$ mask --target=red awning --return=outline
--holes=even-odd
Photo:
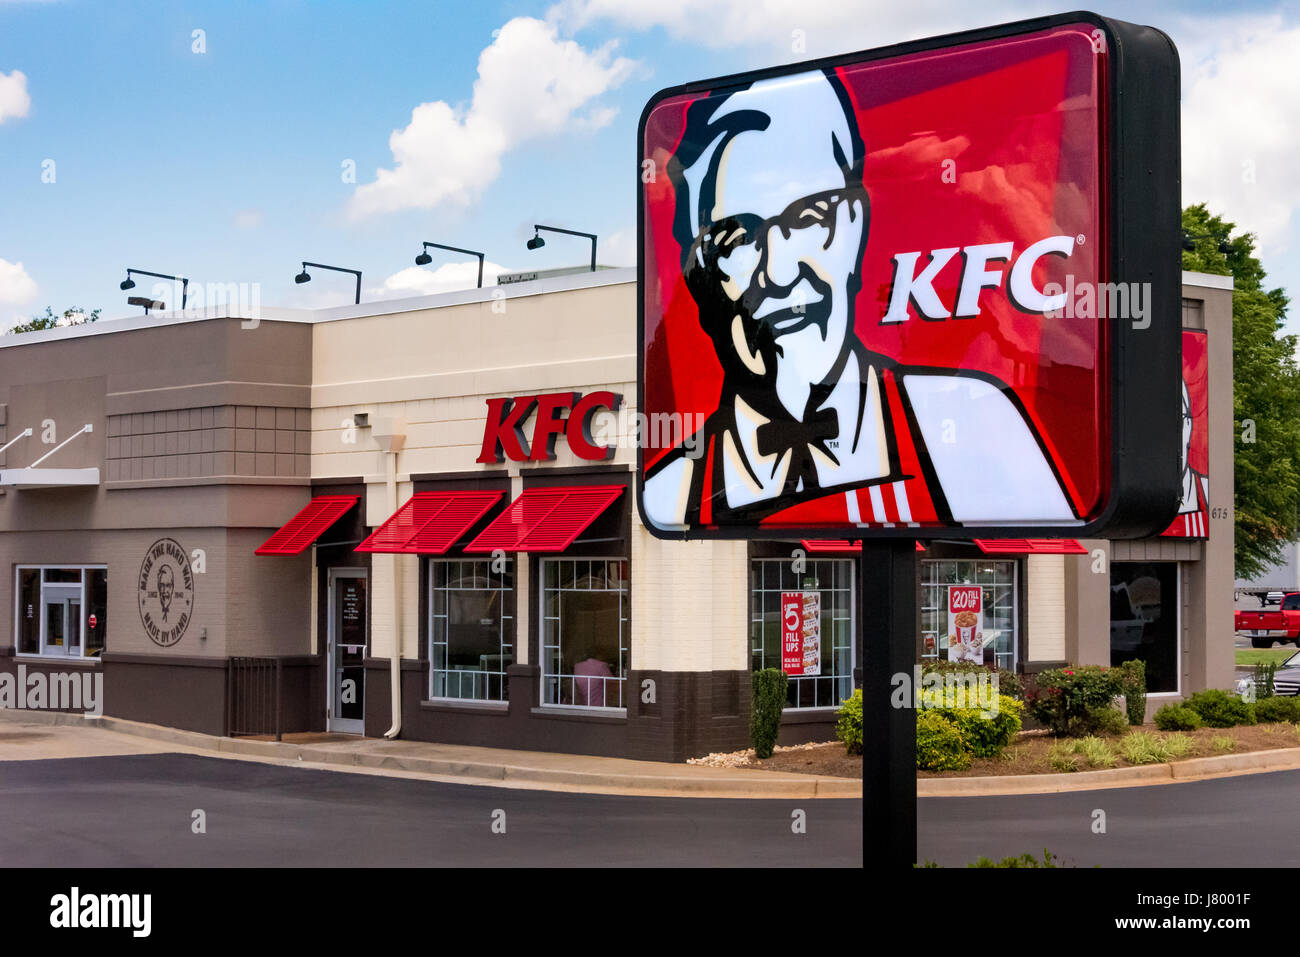
[[[1016,539],[982,540],[976,539],[975,544],[986,554],[1023,554],[1044,555],[1087,554],[1087,550],[1076,540],[1068,539]]]
[[[351,508],[359,501],[360,495],[326,495],[315,497],[296,515],[268,539],[262,546],[255,550],[256,555],[294,555],[302,553]]]
[[[842,552],[861,552],[861,542],[852,542],[848,540],[802,540],[801,544],[806,551],[813,553]],[[926,550],[919,540],[915,544],[915,551],[922,552]]]
[[[444,554],[506,494],[502,491],[478,490],[447,492],[417,492],[355,549],[359,552],[422,554]]]
[[[496,550],[535,552],[561,552],[570,546],[624,491],[623,485],[608,486],[540,487],[527,489],[465,548],[465,552],[489,552]]]

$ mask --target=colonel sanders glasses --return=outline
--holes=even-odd
[[[866,204],[865,190],[847,187],[810,194],[795,201],[776,216],[768,218],[748,213],[735,214],[700,228],[694,245],[699,257],[690,257],[689,265],[699,265],[711,277],[733,273],[722,261],[748,249],[753,255],[748,259],[756,265],[766,249],[767,238],[773,228],[779,229],[784,239],[790,239],[796,232],[814,227],[822,227],[828,230],[822,249],[829,249],[834,240],[838,208],[841,202],[856,200]]]

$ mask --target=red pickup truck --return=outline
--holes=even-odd
[[[1300,648],[1300,591],[1284,594],[1279,610],[1235,611],[1235,631],[1249,635],[1253,648],[1269,648],[1277,641],[1295,641]]]

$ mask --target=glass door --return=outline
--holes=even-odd
[[[328,621],[327,625],[329,698],[328,730],[364,734],[364,720],[365,660],[368,635],[367,571],[363,569],[340,569],[329,570],[328,591]]]
[[[48,584],[44,586],[42,597],[42,622],[41,649],[43,654],[80,657],[82,653],[81,600],[81,585]]]

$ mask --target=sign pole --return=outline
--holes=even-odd
[[[916,819],[915,712],[911,695],[917,655],[917,564],[914,540],[863,540],[858,583],[858,613],[861,624],[855,677],[863,691],[864,864],[910,869],[916,861]],[[895,707],[894,674],[906,676],[904,707]]]

